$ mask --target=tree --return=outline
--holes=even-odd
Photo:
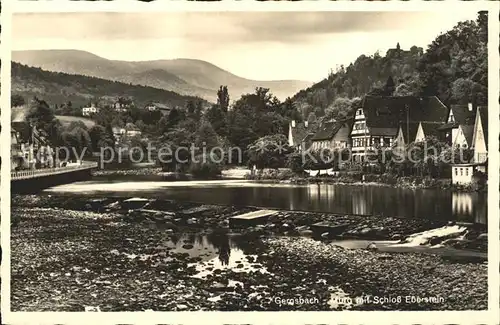
[[[25,105],[25,101],[24,97],[18,94],[13,94],[11,97],[11,107],[16,107]]]
[[[284,135],[287,129],[289,120],[281,115],[282,104],[279,101],[267,88],[256,88],[255,93],[242,95],[234,104],[232,110],[227,113],[227,136],[232,145],[241,148],[247,153],[246,148],[251,144],[261,137],[280,134]],[[244,156],[245,160],[249,157]]]
[[[94,150],[96,150],[99,148],[111,147],[115,145],[114,144],[115,140],[113,136],[109,134],[109,133],[104,126],[99,125],[95,125],[89,130],[89,134],[91,141],[91,145]]]
[[[476,21],[469,21],[459,22],[452,30],[440,35],[431,43],[419,62],[418,69],[422,85],[422,94],[427,95],[437,95],[446,105],[469,100],[472,92],[475,101],[479,104],[487,104],[487,94],[488,90],[487,73],[488,69],[487,58],[487,12],[479,12]],[[459,93],[465,90],[465,96]]]
[[[403,83],[400,83],[396,88],[393,94],[395,96],[400,97],[405,96],[409,96],[414,95],[409,86]]]
[[[349,115],[350,115],[352,108],[352,102],[350,99],[343,97],[338,97],[325,111],[325,118],[327,119],[331,119],[340,120],[344,119]]]
[[[388,96],[392,96],[395,90],[395,84],[393,79],[392,76],[389,76],[385,85],[384,90],[384,95]]]
[[[195,105],[193,101],[192,100],[188,100],[187,103],[186,107],[187,109],[188,115],[192,116],[193,114],[194,116],[195,110]]]
[[[297,121],[299,122],[303,120],[301,115],[298,110],[297,107],[294,102],[289,96],[282,104],[279,112],[283,117],[287,117],[288,119]]]
[[[271,168],[275,169],[286,166],[287,156],[293,151],[288,145],[286,137],[282,135],[272,135],[268,136],[265,136],[258,139],[250,145],[249,145],[247,149],[249,160],[249,165],[256,165],[257,169]]]
[[[45,134],[51,144],[58,144],[60,139],[60,130],[61,126],[60,122],[56,119],[53,110],[49,106],[47,102],[36,97],[35,97],[31,103],[29,112],[27,115],[27,119],[31,124],[35,126]]]
[[[198,147],[203,147],[209,150],[219,145],[217,133],[214,130],[212,126],[209,121],[202,121],[200,126],[196,133],[196,137],[195,144]]]
[[[205,116],[205,118],[209,121],[216,133],[222,136],[225,136],[227,132],[226,127],[226,116],[222,110],[220,109],[218,105],[213,105],[206,111]]]
[[[220,108],[222,111],[226,113],[228,111],[230,99],[227,86],[223,86],[221,85],[217,93],[217,104]]]
[[[309,124],[312,124],[316,122],[317,120],[317,118],[314,112],[310,112],[312,113],[309,113],[307,120]]]

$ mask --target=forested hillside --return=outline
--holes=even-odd
[[[479,104],[487,104],[487,12],[480,12],[475,21],[467,21],[458,23],[453,29],[436,37],[426,50],[414,46],[409,49],[399,49],[399,43],[384,55],[377,53],[370,56],[362,55],[347,67],[341,66],[331,72],[327,78],[306,89],[299,92],[292,98],[296,106],[306,119],[312,112],[317,116],[343,114],[355,97],[362,97],[368,93],[379,94],[390,92],[395,96],[410,95],[435,95],[446,104],[461,103],[475,101]],[[389,80],[389,87],[384,87]]]
[[[46,71],[39,68],[29,67],[18,63],[12,62],[12,94],[20,95],[27,99],[32,98],[35,96],[41,98],[52,105],[60,106],[69,102],[76,108],[88,105],[90,101],[99,101],[112,103],[120,97],[132,99],[136,107],[143,107],[150,101],[163,103],[171,107],[185,107],[188,100],[197,101],[201,99],[190,96],[184,96],[171,91],[149,87],[122,83],[86,76]]]

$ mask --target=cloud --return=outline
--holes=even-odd
[[[388,31],[409,28],[415,28],[415,24],[420,24],[440,18],[438,13],[422,12],[170,12],[168,13],[43,13],[15,14],[13,21],[13,30],[15,38],[46,38],[104,40],[140,40],[178,38],[182,37],[187,40],[203,42],[232,41],[257,43],[264,42],[305,42],[326,34],[339,34],[355,32],[365,32]]]

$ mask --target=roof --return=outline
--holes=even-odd
[[[296,122],[294,127],[293,128],[291,122],[290,124],[291,130],[294,143],[298,144],[304,141],[307,136],[311,133],[315,133],[317,127],[317,123],[308,123],[307,127],[306,127],[304,122],[298,123]]]
[[[445,122],[448,112],[446,107],[436,96],[428,97],[404,96],[397,97],[393,96],[374,96],[368,95],[364,97],[362,104],[364,114],[366,118],[366,124],[371,134],[384,135],[396,135],[401,121],[406,121],[415,122],[420,121]]]
[[[479,106],[478,109],[481,119],[482,125],[485,141],[486,147],[488,147],[488,107],[486,106]]]
[[[18,135],[18,139],[23,142],[30,142],[31,138],[32,130],[28,122],[20,121],[18,122],[12,122],[12,129],[17,131]]]
[[[12,107],[11,110],[11,122],[27,122],[27,118],[28,108],[27,108],[24,106],[18,106],[16,107]]]
[[[422,121],[424,122],[420,122],[422,126],[422,127],[425,137],[433,136],[437,137],[439,134],[439,129],[443,124],[444,123],[436,122],[430,122]]]
[[[473,125],[460,125],[460,129],[461,128],[468,145],[471,146],[473,137],[474,127]]]
[[[153,105],[158,109],[163,109],[168,110],[171,108],[166,105],[161,103],[157,103],[155,102],[148,105],[149,106]]]
[[[478,109],[469,110],[469,105],[458,104],[456,105],[451,105],[450,109],[453,113],[454,118],[455,122],[447,123],[442,126],[437,129],[439,130],[445,130],[457,127],[461,125],[474,125],[476,116],[476,110]],[[480,109],[481,112],[486,109]],[[477,107],[480,108],[480,106]],[[487,107],[486,110],[487,112]]]
[[[418,126],[420,122],[413,122],[406,123],[406,121],[400,121],[400,127],[402,131],[404,142],[407,143],[413,142],[413,140],[414,138],[415,139],[418,128]],[[409,139],[408,139],[408,135],[409,136]],[[411,141],[408,140],[412,139]]]
[[[311,139],[314,137],[314,133],[310,133],[308,134],[307,134],[305,138],[302,141],[307,144],[308,143],[313,140]]]
[[[485,162],[481,162],[477,163],[473,162],[460,164],[453,164],[450,166],[455,167],[465,167],[482,166],[487,166],[488,164],[488,162],[486,160]]]
[[[327,140],[332,139],[337,133],[346,123],[345,121],[337,121],[333,122],[329,121],[322,124],[320,128],[314,135],[311,139],[312,141],[316,141]]]
[[[127,123],[125,127],[125,129],[130,131],[132,130],[137,131],[140,129],[137,126],[132,123]]]

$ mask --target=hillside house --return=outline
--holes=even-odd
[[[435,96],[429,97],[401,96],[403,97],[383,96],[372,96],[366,95],[363,100],[360,107],[356,110],[353,127],[350,134],[352,141],[352,153],[354,161],[363,161],[367,155],[368,151],[372,150],[377,146],[384,148],[390,148],[394,145],[401,128],[402,135],[402,139],[410,133],[415,136],[414,130],[418,130],[412,122],[436,122],[445,121],[447,112],[446,106]],[[404,143],[411,142],[414,136],[410,136]]]
[[[171,109],[170,107],[164,104],[160,103],[152,102],[154,103],[149,103],[149,104],[145,106],[145,110],[151,111],[160,111],[163,115],[167,115],[170,113]]]
[[[91,105],[87,107],[83,107],[82,110],[82,116],[89,116],[98,113],[100,110],[101,109],[94,104],[91,104]]]
[[[313,150],[328,149],[333,150],[340,149],[344,149],[350,147],[349,135],[351,131],[353,124],[353,120],[347,120],[343,121],[330,121],[323,123],[318,131],[314,135],[311,139],[312,143],[311,145]]]
[[[121,127],[112,127],[112,131],[116,141],[115,140],[115,144],[118,144],[122,138],[123,137],[124,137],[126,133],[126,129]]]
[[[137,126],[132,123],[127,123],[127,124],[125,127],[125,135],[128,137],[140,136],[142,132],[140,130]]]
[[[313,137],[316,127],[316,123],[308,123],[308,121],[298,123],[293,119],[289,124],[288,142],[289,146],[294,148],[300,151],[305,150],[311,145],[311,138]]]

